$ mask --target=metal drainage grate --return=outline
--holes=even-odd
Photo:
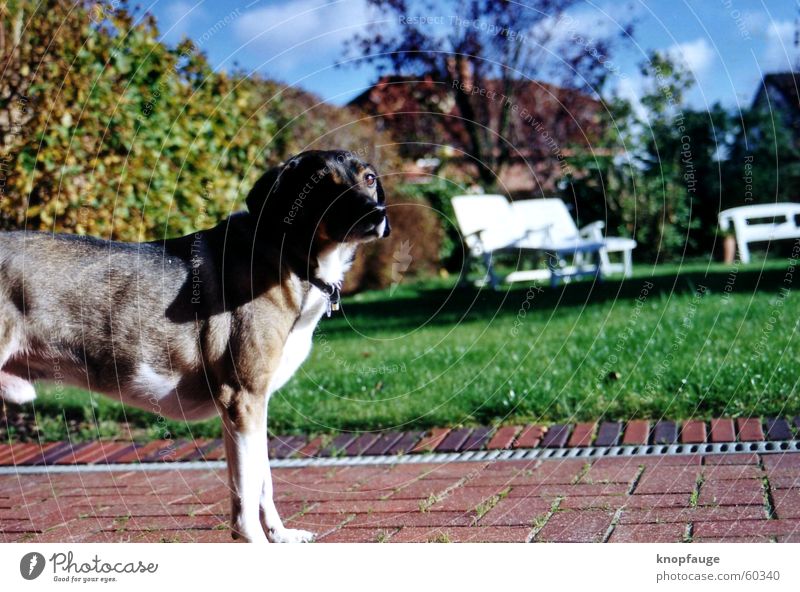
[[[277,467],[331,466],[351,465],[431,463],[544,459],[621,457],[666,456],[705,454],[723,454],[800,452],[800,440],[788,441],[721,443],[625,446],[570,448],[475,451],[459,453],[436,453],[389,456],[368,456],[272,460],[270,466]]]
[[[800,440],[787,441],[656,445],[568,448],[477,451],[457,453],[438,453],[383,456],[366,456],[294,459],[277,459],[269,462],[272,468],[295,468],[311,466],[329,466],[430,463],[548,459],[661,456],[672,456],[702,454],[736,454],[749,453],[770,454],[790,452],[800,452]],[[225,461],[193,461],[189,462],[120,464],[33,466],[10,466],[0,467],[0,475],[20,474],[128,471],[157,471],[194,469],[199,470],[222,469],[226,467]]]

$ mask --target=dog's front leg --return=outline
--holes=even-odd
[[[264,467],[268,465],[267,450],[266,405],[265,397],[253,395],[249,393],[237,393],[227,407],[222,410],[224,436],[231,493],[231,524],[233,537],[248,542],[269,542],[259,520],[260,498],[263,486]]]
[[[269,461],[266,466],[260,503],[261,521],[264,529],[270,541],[278,543],[296,543],[309,542],[313,541],[315,537],[314,533],[308,531],[297,529],[289,529],[284,526],[274,503],[274,499],[272,479]]]

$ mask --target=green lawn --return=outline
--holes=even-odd
[[[449,279],[402,285],[395,290],[367,293],[345,299],[343,311],[320,324],[312,355],[291,382],[272,398],[269,426],[276,432],[326,432],[339,429],[367,430],[528,421],[558,422],[603,418],[675,418],[799,413],[800,343],[796,335],[800,304],[792,292],[785,259],[774,259],[765,266],[740,266],[738,270],[720,265],[637,267],[635,277],[626,281],[612,280],[594,286],[589,280],[549,290],[517,285],[495,292],[455,286]],[[123,407],[100,396],[72,391],[58,401],[48,396],[44,384],[35,405],[41,429],[47,437],[59,437],[67,429],[64,418],[77,420],[81,436],[115,435],[120,419],[157,434],[153,416]],[[218,435],[217,421],[195,424],[169,423],[173,435]]]

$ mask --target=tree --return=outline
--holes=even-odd
[[[754,204],[797,200],[797,188],[800,184],[800,138],[792,127],[785,122],[779,109],[774,106],[771,110],[756,106],[740,113],[734,118],[735,124],[729,155],[730,171],[726,177],[725,208]]]
[[[482,183],[492,186],[498,168],[508,163],[517,147],[513,145],[513,117],[519,117],[520,95],[529,92],[531,81],[545,80],[561,88],[598,93],[613,68],[609,57],[617,41],[631,35],[631,24],[627,24],[617,33],[592,35],[587,29],[593,25],[567,15],[566,11],[579,4],[576,0],[536,0],[525,4],[503,0],[470,0],[466,2],[419,2],[403,0],[368,0],[382,15],[383,25],[355,37],[348,46],[348,54],[378,67],[378,71],[436,81],[443,85],[456,105],[466,133],[468,152],[476,164]],[[573,117],[570,99],[581,100],[577,93],[556,93],[553,99],[562,103],[555,117],[545,123],[551,131]],[[552,132],[535,135],[535,145],[522,147],[533,154],[551,152]]]
[[[707,250],[713,244],[722,195],[720,180],[727,165],[726,161],[733,128],[729,114],[717,105],[708,111],[694,111],[687,108],[684,98],[694,82],[690,73],[661,53],[652,52],[641,66],[644,83],[644,94],[641,99],[642,113],[637,112],[629,102],[621,99],[608,101],[603,135],[590,152],[579,151],[575,158],[577,174],[570,179],[568,196],[577,206],[579,222],[604,219],[611,235],[617,233],[635,237],[639,244],[635,254],[642,261],[675,260]]]

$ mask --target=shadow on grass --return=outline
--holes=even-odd
[[[613,278],[601,281],[584,280],[552,288],[544,284],[506,284],[495,290],[467,285],[444,287],[427,287],[423,284],[392,298],[386,290],[365,302],[347,300],[345,310],[346,319],[342,317],[326,322],[332,332],[352,331],[353,323],[360,328],[371,327],[396,330],[411,330],[422,325],[451,325],[459,322],[517,315],[525,301],[529,300],[529,308],[542,311],[599,305],[612,301],[627,301],[637,299],[646,289],[648,298],[693,293],[702,286],[707,292],[720,294],[727,291],[741,295],[748,294],[777,292],[785,286],[786,268],[778,262],[771,262],[771,267],[725,268],[719,264],[709,270],[693,270],[675,273],[658,272],[653,275],[640,274],[627,280]]]

